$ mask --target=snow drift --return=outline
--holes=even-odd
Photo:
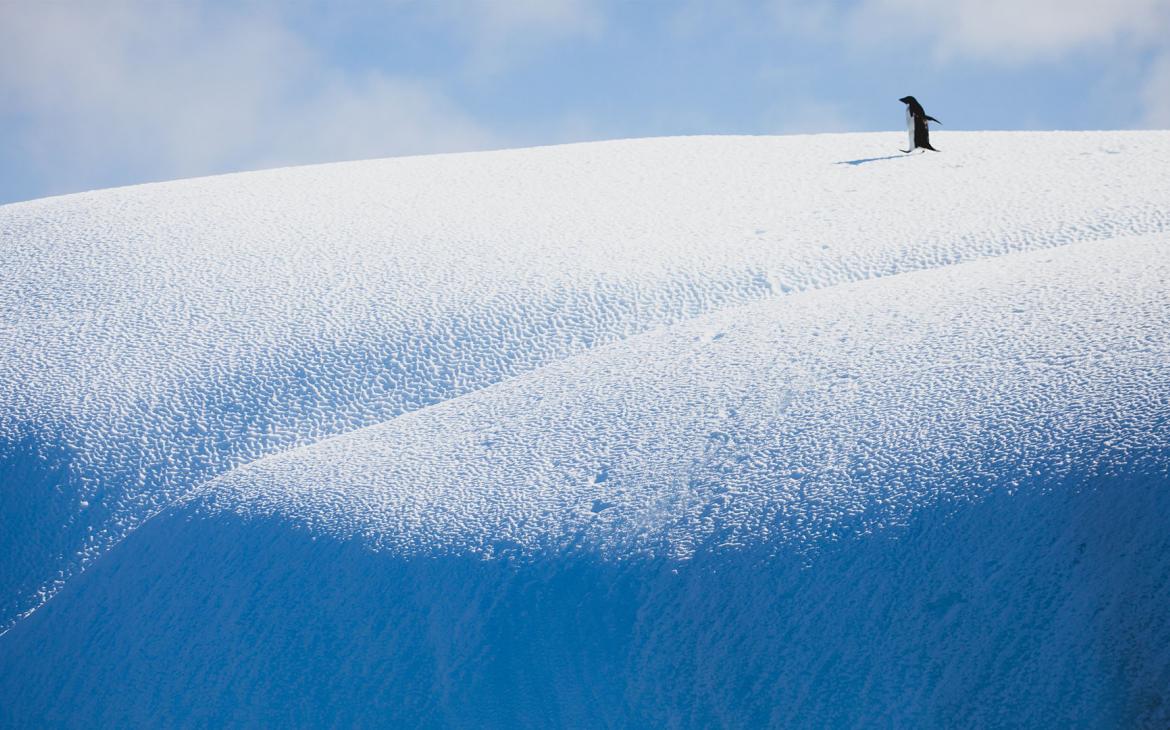
[[[884,159],[894,135],[647,140],[298,168],[99,192],[0,207],[5,287],[0,296],[0,476],[3,620],[0,718],[13,726],[249,722],[472,725],[1048,724],[1157,725],[1170,713],[1170,505],[1166,494],[1170,389],[1169,133],[950,134],[943,155]]]

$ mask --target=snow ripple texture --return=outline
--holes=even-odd
[[[996,489],[1047,488],[1140,466],[1164,470],[1170,407],[1170,264],[1165,237],[1146,237],[1072,246],[916,273],[737,307],[624,341],[377,426],[242,467],[211,483],[202,501],[209,508],[286,520],[336,537],[365,539],[379,549],[409,554],[451,551],[496,556],[586,549],[614,559],[640,554],[689,558],[699,546],[718,551],[768,543],[778,548],[810,549],[841,538],[904,525],[922,507],[968,503]]]
[[[176,500],[198,498],[202,508],[284,515],[300,524],[400,551],[473,551],[488,555],[580,546],[615,556],[648,549],[685,557],[702,544],[733,546],[749,538],[800,543],[897,524],[919,500],[970,496],[943,480],[969,474],[975,492],[1044,469],[1108,469],[1112,459],[1143,452],[1164,431],[1147,427],[1165,416],[1165,234],[1170,215],[1170,133],[951,133],[943,154],[889,159],[898,135],[664,139],[351,163],[226,176],[89,193],[0,207],[0,447],[5,481],[0,621],[36,606],[77,569]],[[1076,443],[1051,465],[1047,443]]]

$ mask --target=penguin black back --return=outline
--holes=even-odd
[[[907,125],[910,142],[910,149],[902,151],[908,153],[918,148],[936,151],[929,142],[929,135],[928,122],[940,123],[935,119],[927,115],[921,104],[912,96],[906,96],[898,100],[907,105]]]

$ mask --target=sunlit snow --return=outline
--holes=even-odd
[[[1170,133],[946,133],[936,154],[890,157],[900,134],[655,139],[294,168],[95,192],[0,207],[0,622],[0,691],[25,698],[8,711],[18,727],[52,706],[63,724],[146,722],[199,705],[220,662],[257,704],[212,700],[196,716],[209,723],[287,721],[275,698],[329,670],[331,693],[301,699],[304,724],[653,724],[950,724],[985,707],[984,721],[1035,724],[1061,707],[1091,725],[1152,722],[1170,712],[1169,624],[1170,498],[1164,497],[1170,430]],[[155,687],[133,707],[94,689],[85,678],[114,670]],[[347,642],[356,675],[336,666],[324,636]],[[151,667],[178,651],[186,668],[163,681]],[[271,636],[294,616],[303,642]],[[1072,609],[1056,598],[1089,581]],[[1043,670],[1050,675],[1029,693],[1017,686]],[[501,698],[497,681],[528,688]],[[837,639],[824,627],[852,619]],[[523,628],[531,607],[539,638]]]

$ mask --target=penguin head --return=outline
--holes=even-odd
[[[898,100],[904,103],[910,105],[917,103],[916,99],[912,96],[905,96]]]

